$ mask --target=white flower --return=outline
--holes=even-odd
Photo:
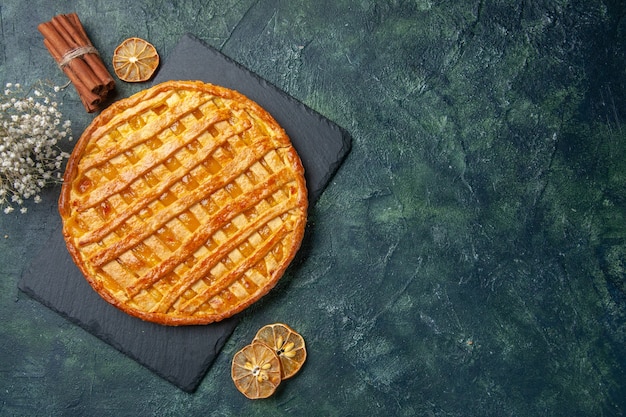
[[[20,84],[5,83],[4,95],[0,95],[0,207],[7,215],[15,210],[13,205],[20,206],[20,212],[24,214],[28,211],[23,205],[26,199],[32,198],[35,203],[41,202],[40,192],[46,185],[61,181],[62,160],[69,158],[69,154],[60,150],[57,143],[64,138],[71,142],[71,124],[69,120],[62,121],[62,115],[54,98],[54,93],[60,91],[60,87],[51,87],[39,82],[33,90],[33,96],[26,97]]]

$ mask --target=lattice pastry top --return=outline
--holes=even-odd
[[[94,289],[106,300],[129,314],[145,320],[167,325],[204,324],[221,320],[241,311],[267,293],[280,278],[300,247],[306,222],[307,193],[301,161],[284,131],[264,109],[239,93],[219,86],[197,82],[170,81],[155,86],[113,104],[96,118],[80,138],[68,162],[59,203],[65,240],[73,259]]]

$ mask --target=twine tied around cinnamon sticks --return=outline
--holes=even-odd
[[[44,37],[44,44],[61,69],[73,84],[86,110],[90,113],[96,111],[106,97],[115,87],[115,82],[104,65],[98,52],[89,39],[76,13],[53,16],[51,21],[40,24],[38,29]]]

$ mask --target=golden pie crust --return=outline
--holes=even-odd
[[[274,287],[299,249],[305,230],[308,200],[302,164],[286,133],[262,107],[236,91],[196,81],[170,81],[157,85],[111,105],[91,123],[78,141],[67,164],[59,205],[64,237],[71,256],[93,288],[106,300],[132,316],[166,325],[206,324],[224,319],[243,310]]]

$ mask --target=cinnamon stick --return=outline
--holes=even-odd
[[[66,29],[78,47],[79,46],[84,45],[93,46],[86,33],[76,13],[73,13],[68,15],[62,15],[60,21],[61,25]],[[104,65],[102,61],[97,55],[91,54],[87,54],[83,57],[89,65],[91,69],[99,80],[99,86],[103,87],[108,92],[114,88],[115,82]]]
[[[94,112],[114,87],[115,82],[106,69],[99,55],[89,39],[77,15],[73,13],[68,15],[57,15],[51,21],[39,24],[38,29],[44,37],[44,44],[52,56],[74,86],[83,104],[88,112]]]
[[[40,24],[40,31],[48,42],[54,51],[54,53],[50,52],[54,56],[58,63],[61,63],[64,55],[69,52],[76,49],[79,45],[72,45],[68,39],[64,36],[64,32],[59,30],[59,29],[53,22]],[[82,59],[76,59],[68,62],[67,64],[77,77],[81,79],[86,86],[88,86],[93,93],[99,81],[95,76],[86,62]]]
[[[63,68],[63,71],[73,84],[80,98],[88,112],[92,112],[95,111],[102,100],[101,96],[90,91],[89,87],[85,85],[82,79],[77,75],[70,65]],[[44,40],[44,44],[50,52],[53,57],[57,62],[61,61],[62,57],[52,43],[45,39]]]

